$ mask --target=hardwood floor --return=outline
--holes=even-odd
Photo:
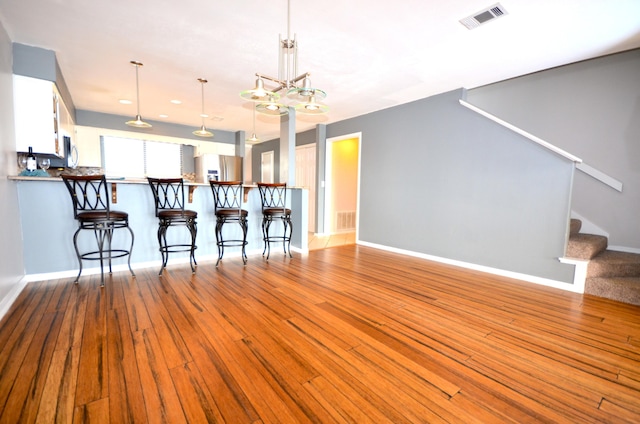
[[[640,421],[640,307],[523,283],[351,244],[287,258],[274,254],[268,263],[259,256],[250,257],[245,268],[239,258],[224,259],[217,271],[212,263],[201,263],[193,276],[188,265],[171,266],[161,279],[156,268],[136,271],[137,279],[125,272],[114,274],[100,290],[98,276],[82,277],[78,286],[71,279],[29,283],[0,325],[0,423],[35,422],[303,423],[418,423],[631,423]]]

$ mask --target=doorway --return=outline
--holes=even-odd
[[[268,183],[274,183],[274,151],[268,151],[261,153],[261,182]]]
[[[316,143],[296,146],[295,167],[296,165],[295,176],[296,185],[307,188],[309,191],[308,200],[309,198],[309,204],[308,208],[309,212],[308,221],[309,225],[308,232],[315,232],[316,224]]]
[[[361,133],[360,133],[326,139],[325,200],[324,227],[325,234],[355,233],[357,238],[359,198]]]

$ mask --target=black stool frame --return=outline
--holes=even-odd
[[[243,262],[246,266],[247,258],[245,250],[247,242],[248,219],[247,221],[248,212],[242,208],[243,190],[243,184],[239,181],[210,181],[210,186],[213,194],[216,219],[216,223],[215,232],[218,251],[217,267],[224,254],[224,247],[241,246]],[[243,234],[242,239],[224,240],[222,234],[223,225],[228,222],[237,222],[241,227]]]
[[[263,219],[262,220],[262,227],[264,246],[263,255],[267,253],[266,259],[269,260],[270,250],[270,244],[273,242],[282,242],[285,255],[288,253],[290,258],[292,257],[290,249],[292,231],[291,214],[291,210],[286,207],[287,183],[257,183],[261,198]],[[284,228],[282,235],[271,235],[269,232],[271,224],[275,220],[281,220],[283,224]]]
[[[74,216],[79,225],[73,236],[74,247],[79,263],[79,272],[74,282],[78,283],[83,267],[83,260],[100,260],[101,280],[101,287],[104,287],[104,260],[108,262],[109,274],[112,274],[112,259],[121,257],[128,256],[128,267],[133,277],[136,277],[131,267],[131,254],[134,242],[134,234],[128,224],[128,214],[120,211],[111,210],[108,190],[105,175],[86,176],[60,175],[64,182],[71,196],[74,212]],[[78,250],[77,239],[81,230],[93,230],[97,245],[97,250],[83,253]],[[129,249],[112,249],[111,243],[114,229],[126,228],[131,236],[131,244]]]
[[[155,213],[159,220],[159,226],[157,235],[159,244],[159,250],[162,256],[162,265],[158,275],[162,275],[163,271],[166,267],[168,261],[169,253],[182,252],[190,251],[190,264],[193,274],[197,265],[195,258],[197,227],[197,212],[185,209],[184,182],[182,178],[154,178],[148,177],[148,182],[152,190],[155,204]],[[186,226],[190,233],[191,239],[191,244],[178,244],[168,245],[166,238],[167,229],[172,226]]]

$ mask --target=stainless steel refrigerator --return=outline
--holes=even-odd
[[[236,156],[229,156],[213,154],[205,154],[195,157],[196,181],[202,183],[208,183],[209,180],[228,181],[243,181],[243,158]]]

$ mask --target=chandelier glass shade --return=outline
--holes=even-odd
[[[276,96],[269,96],[268,100],[261,102],[256,104],[255,108],[258,112],[269,115],[284,115],[288,113],[288,107],[283,104],[278,103]]]
[[[135,61],[129,61],[136,69],[136,93],[137,113],[135,119],[126,122],[126,126],[127,125],[138,128],[151,128],[152,125],[142,120],[140,113],[139,88],[139,82],[138,71],[139,67],[143,66],[143,64],[139,62]]]
[[[195,135],[201,137],[212,137],[215,135],[206,129],[205,125],[204,120],[207,116],[204,112],[204,84],[208,82],[207,80],[202,78],[197,78],[201,85],[201,115],[202,123],[201,127],[197,130],[192,132]]]
[[[279,39],[279,57],[278,78],[262,74],[256,73],[257,78],[255,88],[240,92],[242,98],[256,102],[256,110],[261,113],[273,115],[283,115],[288,113],[288,107],[277,102],[280,96],[278,92],[282,90],[287,99],[291,100],[296,111],[315,114],[328,112],[328,106],[318,103],[326,97],[326,92],[312,86],[310,79],[310,73],[306,72],[298,75],[298,45],[296,39],[290,37],[290,0],[288,0],[287,19],[287,39]],[[273,88],[269,89],[265,87],[265,80],[275,85]],[[298,103],[303,106],[298,107]]]
[[[299,103],[294,107],[297,112],[309,114],[320,114],[328,112],[328,107],[323,104],[317,103],[315,96],[310,96],[306,102],[302,103]]]
[[[246,90],[241,92],[240,94],[242,98],[256,102],[268,101],[270,97],[275,97],[276,101],[281,96],[271,91],[266,90],[264,86],[264,80],[259,77],[256,81],[256,86],[252,89]]]
[[[322,100],[326,97],[326,93],[322,90],[315,88],[311,87],[311,82],[309,78],[309,73],[303,79],[302,86],[293,88],[287,91],[286,98],[300,102],[308,102],[312,98],[314,98],[314,101],[318,101]]]

